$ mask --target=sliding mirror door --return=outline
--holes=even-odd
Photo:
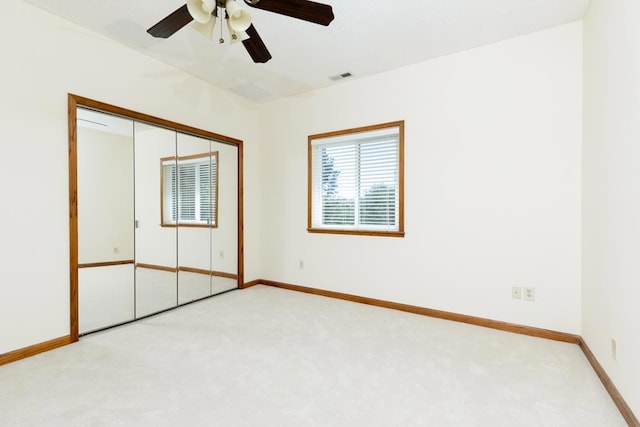
[[[70,335],[74,342],[80,335],[147,316],[242,286],[243,282],[242,225],[242,141],[74,95],[69,95],[70,251]]]
[[[213,227],[217,226],[218,165],[216,153],[211,151],[210,141],[204,138],[177,133],[177,158],[167,160],[177,162],[177,193],[171,195],[177,206],[175,214],[165,219],[165,226],[173,226],[178,228],[178,303],[182,304],[206,297],[211,295],[211,278],[210,245]],[[165,193],[165,198],[171,196]]]
[[[178,303],[182,304],[226,291],[237,287],[237,199],[238,195],[237,176],[237,150],[234,146],[187,134],[177,133],[177,157],[164,160],[172,163],[177,161],[177,194],[172,197],[177,205],[176,213],[165,226],[178,226]],[[165,198],[171,196],[165,191]]]
[[[241,286],[238,277],[238,230],[240,226],[238,222],[239,191],[238,180],[239,151],[235,146],[211,140],[211,151],[217,154],[218,171],[217,212],[217,224],[211,231],[210,251],[211,257],[211,293],[216,294]]]
[[[135,225],[136,247],[135,255],[136,307],[136,317],[138,318],[174,307],[178,305],[177,279],[177,254],[178,231],[175,226],[167,226],[168,219],[174,215],[177,209],[175,201],[162,195],[175,193],[178,187],[176,152],[176,131],[142,123],[135,122]]]
[[[134,316],[134,235],[133,227],[134,213],[134,196],[133,121],[85,109],[77,109],[77,119],[78,255],[78,286],[80,314],[79,332],[84,333],[132,320]]]

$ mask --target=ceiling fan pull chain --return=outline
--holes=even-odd
[[[223,37],[223,26],[225,25],[220,25],[220,33],[219,44],[223,44],[225,41]],[[224,19],[228,19],[228,17],[225,10],[223,15]]]

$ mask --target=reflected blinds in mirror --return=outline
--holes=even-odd
[[[162,159],[162,200],[163,212],[162,219],[163,225],[188,225],[217,226],[218,161],[218,152],[186,157]]]

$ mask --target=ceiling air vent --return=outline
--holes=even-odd
[[[344,73],[329,77],[331,80],[336,81],[344,79],[352,76],[353,75],[349,72],[346,72]]]

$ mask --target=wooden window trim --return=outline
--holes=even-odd
[[[308,172],[307,201],[307,229],[308,233],[328,234],[351,235],[393,237],[400,237],[405,237],[404,221],[404,159],[405,155],[404,150],[404,120],[396,121],[342,130],[310,135],[308,137],[308,149],[307,168]],[[393,127],[398,127],[398,210],[398,230],[390,231],[380,231],[373,229],[348,229],[325,227],[319,228],[313,226],[313,220],[312,216],[313,206],[312,193],[313,195],[313,184],[312,180],[313,170],[312,142],[317,139],[360,133]]]
[[[219,151],[211,151],[213,152],[183,156],[164,157],[160,159],[160,227],[176,227],[207,228],[218,228],[218,214],[219,208],[218,204],[219,200]],[[176,223],[165,223],[164,218],[164,171],[163,164],[168,161],[180,161],[197,159],[202,158],[210,158],[215,156],[216,168],[216,184],[214,198],[215,202],[214,223],[210,224],[179,223],[178,219]]]

